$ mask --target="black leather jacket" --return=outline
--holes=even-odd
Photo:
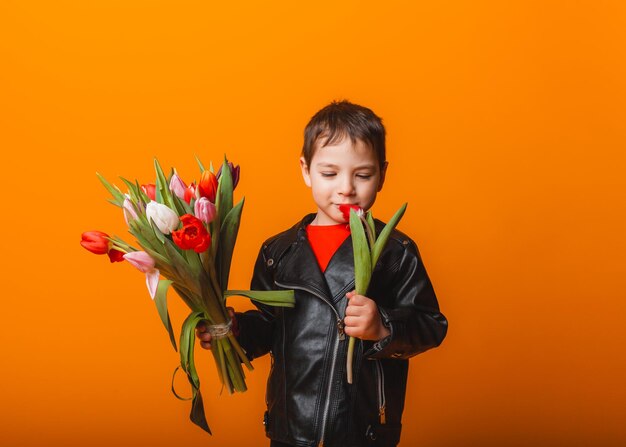
[[[342,321],[346,305],[346,293],[354,289],[354,276],[352,242],[350,236],[337,250],[324,273],[320,270],[306,236],[305,226],[316,216],[312,213],[295,226],[265,242],[256,263],[251,288],[255,290],[295,289],[295,308],[272,308],[261,306],[259,311],[249,311],[238,315],[240,342],[251,359],[271,352],[272,364],[266,392],[267,412],[265,416],[266,432],[269,438],[296,446],[394,446],[399,443],[408,369],[408,358],[439,345],[447,333],[447,320],[440,312],[432,286],[413,241],[397,230],[393,233],[375,268],[367,296],[377,302],[383,323],[391,330],[391,336],[377,342],[356,340],[353,385],[348,384],[346,378],[346,357],[348,337],[343,334]],[[377,233],[385,225],[376,221]]]

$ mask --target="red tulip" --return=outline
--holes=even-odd
[[[363,216],[363,209],[361,208],[357,205],[345,204],[341,204],[340,206],[339,204],[339,209],[342,213],[343,214],[343,218],[347,221],[349,221],[350,217],[350,212],[353,208],[359,216],[359,217]]]
[[[110,249],[107,254],[108,254],[111,263],[116,262],[120,262],[124,261],[124,253],[118,250],[114,249]]]
[[[211,172],[206,169],[202,174],[201,179],[198,185],[199,191],[201,197],[205,197],[215,204],[218,182],[217,177]]]
[[[196,198],[196,187],[194,183],[192,183],[185,189],[184,194],[184,200],[188,203],[190,203],[192,199]]]
[[[112,243],[106,238],[110,237],[106,233],[98,231],[89,231],[82,234],[81,246],[93,253],[98,255],[107,254],[111,262],[120,262],[124,260],[123,257],[124,253],[114,248]]]
[[[82,234],[82,239],[80,244],[86,249],[92,253],[100,255],[108,253],[110,245],[110,241],[106,238],[110,237],[106,233],[99,231],[87,231]]]
[[[141,188],[144,193],[152,200],[156,200],[156,186],[153,184],[143,184],[145,185],[141,185]]]
[[[194,216],[186,214],[180,217],[183,227],[179,230],[172,232],[172,239],[177,246],[185,250],[193,249],[197,253],[201,253],[208,249],[211,243],[211,238],[210,234],[206,229],[202,221]]]

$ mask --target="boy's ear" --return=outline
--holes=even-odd
[[[387,168],[388,166],[388,162],[385,162],[381,170],[380,178],[378,187],[377,192],[379,192],[381,191],[384,184],[385,179],[386,175]]]
[[[303,177],[305,184],[309,187],[311,187],[311,183],[310,174],[309,168],[304,157],[300,157],[300,165],[302,172]]]

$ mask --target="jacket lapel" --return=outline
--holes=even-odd
[[[305,228],[315,215],[306,216],[296,229],[295,242],[283,261],[286,267],[277,271],[277,281],[289,285],[300,286],[311,290],[329,300],[333,297],[329,289],[325,278],[319,267],[317,260],[307,238]]]
[[[325,281],[330,292],[332,298],[335,303],[345,297],[345,294],[354,288],[354,261],[352,243],[352,237],[348,236],[333,255],[324,273]]]

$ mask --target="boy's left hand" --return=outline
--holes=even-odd
[[[383,325],[378,308],[375,302],[367,297],[362,295],[357,295],[354,290],[346,294],[348,301],[345,314],[344,322],[345,326],[344,328],[346,335],[356,337],[363,340],[380,340],[390,335],[390,330]]]

